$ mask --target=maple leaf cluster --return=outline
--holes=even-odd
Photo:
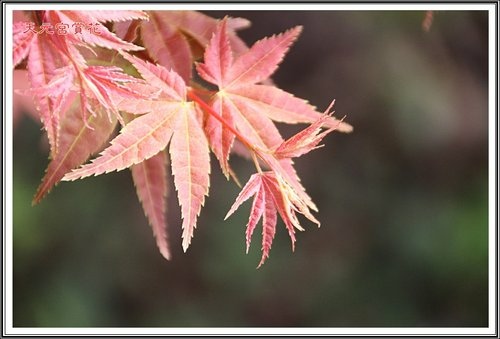
[[[318,210],[301,184],[291,160],[315,149],[326,135],[334,130],[348,132],[352,129],[350,125],[331,116],[329,108],[321,114],[309,103],[273,85],[270,78],[303,28],[298,26],[280,34],[265,38],[248,47],[237,35],[237,30],[248,27],[250,22],[241,18],[214,19],[196,11],[63,11],[52,10],[17,13],[13,28],[13,71],[29,78],[30,88],[23,93],[33,98],[50,146],[50,163],[32,202],[37,203],[61,180],[69,181],[130,168],[139,200],[152,227],[161,254],[169,260],[170,255],[165,218],[169,167],[172,173],[182,216],[182,246],[185,252],[190,244],[210,183],[210,152],[216,156],[225,177],[237,179],[229,163],[231,153],[236,151],[252,159],[256,169],[230,209],[226,219],[247,199],[254,196],[246,232],[247,252],[255,227],[262,218],[262,257],[259,266],[268,258],[279,215],[284,223],[294,247],[296,230],[303,230],[296,215],[300,214],[320,226],[311,212]],[[274,122],[311,124],[305,129],[284,141]],[[77,33],[57,34],[33,30],[34,25],[43,27],[72,26],[84,27]],[[100,155],[87,163],[88,158],[101,150]]]

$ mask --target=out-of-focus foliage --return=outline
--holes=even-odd
[[[327,108],[330,98],[336,98],[337,118],[346,114],[355,131],[349,135],[337,134],[326,139],[326,147],[295,161],[304,185],[319,207],[321,228],[310,227],[300,234],[295,252],[291,254],[285,228],[278,227],[271,260],[257,271],[254,267],[261,254],[257,245],[246,256],[244,230],[248,217],[249,203],[224,223],[225,214],[240,189],[220,175],[213,175],[211,195],[200,218],[192,249],[182,254],[178,208],[172,195],[167,203],[173,261],[167,263],[156,250],[127,171],[60,185],[42,204],[31,208],[31,199],[45,167],[48,148],[38,125],[28,118],[17,122],[14,143],[14,326],[429,326],[487,326],[487,228],[488,224],[487,137],[487,14],[480,12],[436,12],[429,33],[420,28],[425,12],[258,12],[209,12],[214,16],[232,15],[251,19],[253,27],[239,35],[248,42],[301,23],[305,28],[302,36],[273,80],[282,88],[307,99],[320,108]],[[233,159],[238,173],[246,173],[247,160]],[[280,126],[287,136],[298,130],[293,127]]]

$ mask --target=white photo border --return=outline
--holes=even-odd
[[[84,10],[95,4],[73,3],[24,3],[12,1],[2,2],[3,35],[2,40],[4,53],[2,58],[3,78],[3,154],[2,158],[3,208],[3,249],[2,294],[3,300],[2,335],[7,336],[177,336],[233,336],[237,335],[274,336],[406,336],[498,336],[498,152],[498,1],[473,2],[379,3],[343,3],[339,4],[318,2],[304,3],[238,3],[218,2],[154,4],[150,3],[99,3],[99,9],[118,9],[167,10],[285,10],[307,11],[316,10],[411,11],[443,10],[450,11],[477,10],[488,12],[489,25],[488,66],[489,71],[488,94],[488,125],[489,215],[488,246],[489,250],[488,275],[489,286],[488,327],[452,328],[419,328],[407,327],[389,328],[385,327],[343,328],[314,328],[310,327],[294,328],[213,328],[35,328],[13,327],[13,236],[12,203],[13,151],[12,114],[13,102],[11,89],[13,85],[11,53],[4,52],[12,50],[12,16],[14,10],[61,9]]]

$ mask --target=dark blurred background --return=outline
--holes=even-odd
[[[295,253],[291,252],[289,238],[280,220],[270,259],[256,271],[260,256],[260,232],[256,232],[249,255],[245,255],[245,228],[251,203],[247,203],[228,221],[222,220],[240,190],[233,182],[226,182],[212,157],[211,190],[188,253],[182,253],[179,209],[172,185],[168,205],[169,234],[174,260],[167,262],[159,255],[150,229],[137,200],[129,170],[59,185],[39,206],[31,207],[31,201],[48,161],[40,126],[27,117],[16,126],[14,147],[14,326],[155,326],[161,327],[224,326],[312,326],[316,327],[407,326],[487,326],[488,314],[487,245],[488,209],[487,12],[436,12],[429,33],[421,29],[425,12],[246,11],[242,12],[206,12],[214,17],[239,16],[250,19],[254,24],[239,35],[249,43],[300,24],[305,30],[274,76],[275,84],[324,110],[335,97],[337,115],[355,126],[352,134],[335,133],[325,139],[325,147],[295,161],[305,187],[319,207],[320,230],[304,221],[306,232],[299,233]],[[234,156],[232,163],[243,181],[249,177],[252,165]],[[281,126],[284,136],[296,131],[296,127]]]

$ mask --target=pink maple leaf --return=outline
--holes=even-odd
[[[300,26],[258,41],[249,48],[234,32],[249,25],[248,20],[237,18],[213,19],[201,13],[189,11],[49,11],[33,11],[33,19],[46,28],[60,24],[81,29],[73,34],[34,34],[18,21],[14,23],[14,39],[13,62],[21,69],[25,58],[33,96],[51,146],[51,162],[34,198],[35,204],[61,180],[72,180],[130,168],[139,200],[155,236],[159,251],[166,259],[170,258],[165,216],[166,208],[168,156],[181,211],[182,223],[182,248],[186,251],[192,239],[199,215],[209,190],[210,148],[215,154],[225,175],[237,179],[229,164],[230,153],[239,145],[245,147],[259,173],[252,175],[228,213],[227,218],[245,201],[254,196],[246,231],[247,251],[255,228],[262,218],[262,255],[259,268],[268,257],[276,231],[278,214],[284,222],[294,250],[296,229],[303,230],[298,219],[298,213],[320,226],[310,210],[318,210],[301,184],[291,160],[316,148],[324,137],[334,130],[349,132],[353,127],[326,114],[321,114],[309,103],[272,85],[271,77],[302,30]],[[285,141],[274,122],[312,124]],[[90,155],[97,152],[108,139],[118,121],[122,124],[120,132],[91,163],[82,164]],[[202,56],[204,61],[195,64],[197,72],[203,80],[218,88],[214,91],[205,89],[192,74],[193,61]],[[112,33],[107,27],[113,27],[119,34]],[[142,43],[144,48],[133,43]]]
[[[271,171],[257,173],[251,176],[249,180],[236,199],[226,216],[226,219],[236,211],[243,202],[254,196],[249,220],[247,224],[246,235],[247,253],[249,248],[253,232],[258,222],[262,217],[262,256],[258,268],[262,265],[268,257],[276,230],[277,218],[278,213],[284,222],[292,243],[292,251],[296,240],[295,235],[295,229],[303,230],[297,218],[297,212],[302,214],[319,226],[320,224],[310,213],[306,203],[302,201],[294,190],[283,178]]]
[[[234,139],[234,134],[230,130],[234,127],[255,146],[264,149],[271,149],[276,147],[284,141],[272,120],[290,123],[311,123],[317,121],[322,115],[305,101],[273,86],[257,84],[267,80],[274,72],[290,47],[302,30],[300,26],[278,35],[263,39],[257,42],[247,51],[234,58],[234,53],[227,31],[227,23],[223,19],[213,35],[205,51],[204,62],[197,64],[197,70],[200,76],[207,81],[218,86],[219,90],[213,97],[211,104],[213,109],[227,121],[227,126],[209,116],[206,126],[210,144],[221,165],[227,176],[229,166],[228,161],[230,152]],[[350,125],[343,123],[339,124],[334,118],[328,118],[323,122],[328,125],[334,125],[341,131],[350,131]],[[289,176],[296,176],[289,168]],[[290,182],[299,182],[291,178]],[[291,167],[290,163],[284,167]]]
[[[169,22],[167,11],[152,11],[150,14],[150,20],[141,23],[141,30],[143,43],[153,60],[168,69],[171,68],[177,72],[185,81],[189,81],[191,77],[193,58],[188,40],[182,32]]]
[[[33,204],[39,203],[40,201],[63,177],[67,173],[72,169],[79,166],[86,161],[91,154],[98,151],[107,140],[113,131],[116,125],[116,119],[110,121],[103,113],[90,118],[88,122],[91,128],[87,127],[81,117],[77,105],[68,110],[61,122],[59,148],[57,154],[53,157],[48,166],[44,177],[33,199]],[[73,92],[70,96],[76,96]],[[69,99],[66,104],[72,101]]]
[[[138,197],[143,207],[143,209],[151,225],[159,250],[163,257],[169,260],[171,256],[167,237],[165,215],[166,209],[167,181],[166,177],[167,173],[167,159],[165,151],[162,151],[150,158],[130,167],[134,183]]]
[[[125,58],[130,61],[146,81],[161,91],[158,97],[152,100],[142,100],[140,107],[135,107],[139,114],[149,112],[139,116],[124,127],[116,138],[111,141],[111,145],[90,163],[65,175],[64,180],[73,180],[85,177],[124,169],[142,162],[154,156],[169,145],[172,171],[183,218],[183,250],[187,250],[194,232],[200,210],[208,193],[210,168],[208,143],[198,118],[197,109],[194,103],[186,101],[186,86],[181,77],[175,71],[170,71],[159,65],[154,65],[137,58],[124,54]]]
[[[328,112],[334,104],[333,101],[327,109],[324,115],[315,122],[303,130],[294,135],[280,144],[273,152],[276,157],[280,159],[298,157],[322,146],[323,145],[317,146],[325,136],[335,130],[337,127],[335,126],[321,132],[321,128],[331,116]],[[338,121],[337,125],[341,125],[341,121]]]
[[[86,61],[79,49],[81,47],[89,48],[96,46],[119,50],[139,50],[143,48],[122,40],[109,31],[101,22],[108,21],[118,21],[130,18],[144,19],[148,16],[142,11],[127,11],[122,13],[113,11],[40,11],[38,16],[43,23],[56,30],[59,25],[66,25],[66,32],[62,35],[58,32],[46,33],[37,35],[26,29],[26,22],[14,22],[14,41],[13,56],[15,65],[19,64],[24,58],[28,58],[27,67],[32,90],[34,94],[41,121],[47,133],[53,158],[58,151],[60,121],[62,113],[60,107],[74,85],[80,90],[81,113],[86,122],[86,111],[95,111],[88,101],[94,99],[109,110],[116,112],[109,99],[109,91],[124,90],[123,84],[125,73],[121,79],[117,79],[118,71],[115,67],[106,68],[97,66],[87,66]],[[72,34],[67,30],[72,29],[74,25],[81,25],[81,30]]]

